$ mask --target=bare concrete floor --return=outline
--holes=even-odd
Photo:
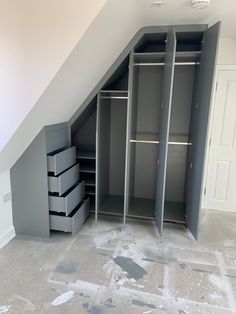
[[[70,234],[54,233],[49,240],[41,239],[17,237],[0,251],[0,313],[91,313],[95,314],[118,313],[138,314],[161,313],[181,314],[200,313],[212,313],[216,314],[231,313],[236,313],[236,215],[232,214],[209,211],[204,218],[200,234],[199,241],[195,241],[184,227],[171,224],[166,225],[163,236],[159,236],[153,223],[137,222],[129,222],[125,229],[119,221],[101,218],[96,229],[93,218],[89,218],[77,236],[73,238]]]

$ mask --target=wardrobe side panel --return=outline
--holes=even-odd
[[[136,134],[137,139],[158,140],[159,134],[160,124],[159,126],[160,120],[159,122],[161,108],[162,94],[163,66],[138,66],[139,71],[137,77],[138,82],[136,83],[137,89],[137,124],[136,128],[137,136]]]
[[[126,151],[125,172],[125,185],[124,206],[124,224],[126,219],[126,215],[127,215],[131,197],[132,197],[131,182],[131,180],[133,180],[132,162],[131,162],[133,155],[133,145],[129,142],[132,137],[132,124],[133,104],[133,100],[135,96],[134,93],[134,81],[135,69],[133,65],[133,50],[130,54],[129,61],[129,67],[128,88],[128,92],[127,111],[127,115],[126,136]]]
[[[179,141],[188,142],[189,140],[190,119],[191,115],[193,89],[195,73],[195,66],[175,66],[173,93],[169,133],[170,135],[169,141]],[[185,179],[187,163],[187,158],[188,146],[176,145],[169,145],[168,150],[167,172],[166,177],[166,183],[165,200],[170,201],[181,202],[181,203],[185,202]]]
[[[220,23],[217,23],[207,30],[205,32],[200,66],[199,71],[197,102],[197,112],[195,124],[195,127],[192,134],[192,167],[191,176],[189,174],[187,206],[187,223],[188,227],[196,239],[198,236],[198,231],[200,215],[200,211],[202,188],[203,173],[204,167],[205,153],[209,112],[213,88],[213,81],[215,70],[220,27]]]
[[[96,188],[95,210],[95,223],[97,224],[98,217],[98,213],[100,208],[100,202],[101,204],[100,197],[100,193],[101,195],[100,188],[101,183],[100,168],[101,153],[100,148],[100,128],[101,130],[100,122],[101,118],[100,117],[100,94],[98,94],[97,99],[97,104],[96,126]]]
[[[48,186],[47,169],[47,157],[46,146],[45,127],[36,137],[27,149],[11,169],[10,172],[11,179],[12,197],[13,219],[13,224],[15,228],[16,234],[44,237],[49,237],[50,233],[49,222]]]
[[[124,186],[125,164],[125,160],[126,138],[126,126],[127,104],[127,100],[113,100],[112,98],[111,103],[110,138],[110,169],[109,174],[110,178],[109,183],[109,194],[113,195],[124,196]]]
[[[100,119],[99,123],[100,127],[99,136],[100,136],[99,141],[99,147],[100,152],[99,161],[99,186],[100,184],[99,193],[100,203],[101,205],[105,198],[109,193],[109,175],[110,153],[110,100],[104,99],[100,99],[99,105],[100,107]]]
[[[162,95],[163,66],[138,66],[139,70],[137,74],[137,114],[136,139],[141,140],[152,140],[156,141],[159,140],[159,123],[161,107]],[[156,178],[157,162],[159,153],[159,149],[158,145],[152,144],[135,144],[135,171],[134,196],[138,198],[155,199],[156,189]]]
[[[172,28],[167,35],[167,40],[165,58],[164,72],[163,83],[163,90],[162,99],[163,103],[160,118],[160,134],[159,157],[159,161],[157,177],[156,196],[156,202],[155,206],[156,216],[156,223],[159,230],[160,234],[162,233],[164,212],[165,185],[166,177],[167,156],[168,148],[169,129],[170,121],[170,117],[172,97],[173,88],[174,68],[175,59],[176,43],[176,38],[175,33]]]

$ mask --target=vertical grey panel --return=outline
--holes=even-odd
[[[205,31],[202,51],[201,62],[199,70],[198,87],[197,100],[198,104],[195,124],[195,129],[192,128],[192,143],[191,154],[192,160],[189,161],[192,164],[192,168],[188,176],[187,201],[187,224],[189,229],[196,239],[198,236],[198,228],[199,224],[201,200],[202,184],[205,154],[206,141],[208,126],[208,119],[212,93],[213,82],[217,53],[218,42],[220,27],[220,23],[217,23],[207,30]]]
[[[131,137],[131,125],[132,113],[133,91],[133,78],[134,74],[133,59],[133,50],[130,55],[129,66],[128,90],[127,116],[126,135],[126,149],[125,170],[125,184],[124,205],[124,215],[123,219],[124,223],[125,224],[127,212],[128,212],[129,205],[130,199],[130,169],[131,159],[130,161],[131,155],[131,145],[130,141]]]
[[[171,112],[169,135],[169,141],[178,141],[189,142],[189,134],[191,113],[193,98],[193,89],[195,81],[195,65],[181,66],[175,66]],[[186,202],[186,195],[185,191],[186,183],[187,164],[188,146],[176,145],[169,145],[168,150],[168,156],[166,178],[165,201]]]
[[[160,137],[159,160],[158,171],[157,176],[156,199],[155,209],[156,211],[156,223],[161,235],[163,226],[164,206],[165,189],[167,158],[170,117],[172,97],[173,88],[174,68],[175,57],[176,43],[176,38],[175,33],[172,28],[167,34],[167,38],[165,58],[164,74],[163,81],[163,103],[161,112],[160,123]]]
[[[101,96],[98,104],[99,106],[99,115],[100,119],[99,124],[99,146],[100,144],[99,151],[100,149],[99,158],[99,176],[98,180],[99,188],[99,209],[109,192],[109,175],[110,153],[110,120],[111,110],[110,99],[101,99]]]
[[[137,105],[137,109],[136,118],[134,115],[134,119],[136,123],[136,139],[159,140],[159,131],[160,127],[159,122],[160,112],[161,110],[160,105],[162,100],[162,96],[163,70],[164,70],[162,66],[136,66],[138,73],[135,73],[134,80],[137,96],[134,106]]]
[[[13,223],[17,234],[45,237],[49,237],[49,215],[48,192],[47,165],[45,127],[36,137],[14,166],[10,170],[12,194],[13,194],[12,202],[13,212]]]
[[[100,208],[100,94],[98,94],[97,99],[97,107],[96,126],[96,191],[95,210],[95,222],[97,225],[98,213],[98,212]]]
[[[124,179],[125,171],[125,157],[126,141],[127,105],[127,100],[112,99],[111,102],[110,130],[110,154],[109,177],[110,177],[109,182],[109,195],[124,196],[124,185],[125,177]]]
[[[71,143],[71,136],[70,127],[68,123],[59,123],[61,124],[56,124],[47,126],[45,127],[46,133],[46,154],[47,154],[58,149],[65,147],[69,147]]]

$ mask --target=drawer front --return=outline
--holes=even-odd
[[[82,200],[84,196],[85,185],[85,181],[83,181],[80,183],[71,191],[67,195],[63,197],[57,196],[49,196],[49,210],[52,211],[59,212],[63,212],[68,216],[72,211]]]
[[[53,230],[68,232],[72,232],[74,236],[79,230],[86,219],[88,217],[90,209],[90,199],[85,199],[87,200],[83,201],[81,205],[76,209],[74,213],[71,213],[71,215],[66,217],[67,216],[62,216],[50,214],[50,229]]]
[[[60,196],[66,192],[69,188],[76,184],[76,183],[79,179],[79,164],[76,164],[76,165],[66,171],[57,177],[49,176],[48,179],[49,192],[54,192],[59,193],[59,197]]]
[[[90,200],[89,198],[84,201],[84,202],[81,206],[77,213],[73,216],[72,225],[72,234],[75,235],[79,230],[87,218],[90,212]]]
[[[53,172],[55,176],[59,174],[70,167],[74,164],[76,163],[76,147],[74,146],[57,153],[52,156],[47,156],[48,166],[48,172]]]

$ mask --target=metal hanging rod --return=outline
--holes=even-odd
[[[100,96],[100,99],[128,99],[128,96]]]
[[[130,142],[133,143],[138,143],[153,144],[159,144],[160,142],[159,141],[155,141],[143,140],[132,140],[131,138]]]
[[[193,143],[185,142],[168,142],[169,145],[178,145],[191,146],[192,144]]]
[[[154,62],[152,63],[134,63],[134,66],[163,66],[166,64],[164,63],[158,63]],[[181,66],[185,65],[184,66],[194,65],[198,65],[201,63],[199,62],[175,62],[176,67],[177,66]]]
[[[156,141],[144,140],[132,140],[131,138],[130,142],[133,143],[137,143],[152,144],[160,144],[160,141]],[[183,142],[172,141],[168,142],[168,145],[176,145],[191,146],[192,144],[193,143]]]
[[[128,92],[128,90],[100,90],[100,93],[106,93],[104,94],[110,93],[108,94],[115,93],[115,94],[120,93],[127,94]]]

